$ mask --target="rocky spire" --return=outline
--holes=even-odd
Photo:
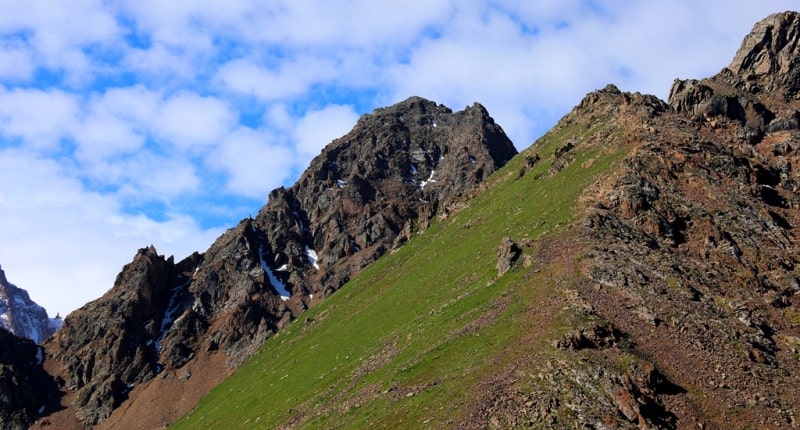
[[[800,16],[797,12],[786,12],[771,15],[755,25],[751,33],[745,37],[731,64],[715,76],[699,80],[692,79],[675,81],[670,92],[669,103],[676,110],[687,113],[696,120],[733,120],[743,127],[741,134],[749,143],[757,143],[769,132],[797,129],[800,119],[798,115],[800,83]]]
[[[750,34],[746,36],[728,69],[741,79],[750,90],[758,92],[762,91],[771,92],[779,90],[778,95],[782,95],[785,99],[790,100],[795,98],[800,87],[800,21],[800,15],[796,12],[774,13],[756,24]]]

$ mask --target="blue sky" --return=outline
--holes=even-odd
[[[665,99],[674,78],[701,78],[715,73],[727,65],[754,23],[772,13],[790,8],[793,2],[713,1],[605,1],[555,0],[534,1],[362,0],[340,1],[160,0],[3,0],[0,4],[0,263],[10,281],[25,289],[52,314],[68,312],[104,293],[138,248],[154,244],[160,253],[181,259],[196,250],[204,251],[219,234],[262,207],[271,188],[292,184],[315,154],[333,139],[347,132],[362,114],[418,94],[458,110],[477,101],[483,103],[520,149],[527,147],[591,91],[613,82],[624,90],[651,93]]]

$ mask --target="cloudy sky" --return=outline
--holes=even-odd
[[[714,74],[730,62],[742,38],[760,18],[791,7],[791,1],[718,1],[476,0],[351,0],[347,1],[255,0],[1,0],[0,5],[0,264],[11,282],[23,288],[52,314],[66,314],[112,287],[115,276],[140,248],[154,244],[160,253],[181,259],[195,250],[204,251],[224,229],[257,212],[272,188],[292,184],[313,156],[327,143],[348,131],[362,114],[418,94],[459,110],[476,101],[483,103],[520,149],[527,147],[591,91],[613,82],[623,90],[646,92],[665,98],[674,78],[698,78]]]

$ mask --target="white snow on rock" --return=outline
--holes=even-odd
[[[173,289],[167,308],[161,322],[159,330],[159,334],[155,342],[156,353],[160,354],[162,347],[162,340],[175,321],[176,316],[179,311],[179,305],[178,298],[182,290],[187,287],[191,281],[191,279],[182,285]]]
[[[311,248],[306,245],[305,248],[305,252],[309,262],[315,269],[319,270],[319,266],[317,262],[318,260],[318,256],[315,250]]]
[[[345,188],[343,187],[347,186],[347,182],[344,181],[340,179],[338,179],[337,182],[337,186],[340,188]]]
[[[412,163],[411,166],[410,171],[411,175],[417,175],[415,174],[419,171],[418,170],[417,166]]]
[[[279,294],[282,300],[286,301],[290,298],[291,292],[287,288],[284,283],[277,278],[269,267],[265,261],[263,257],[263,248],[259,245],[259,257],[261,266],[265,273],[268,277],[271,284]],[[282,268],[286,266],[284,265]]]
[[[432,170],[428,179],[420,182],[419,187],[422,191],[426,185],[433,182],[435,182],[437,181],[433,179],[434,173],[435,175],[435,170]]]
[[[49,318],[45,309],[32,301],[26,291],[8,282],[2,269],[0,267],[0,326],[17,336],[29,338],[35,343],[39,343],[50,337],[60,325],[60,318]]]

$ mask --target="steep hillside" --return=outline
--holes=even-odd
[[[102,424],[105,428],[153,428],[175,419],[195,405],[197,400],[252,354],[260,344],[313,304],[328,296],[374,260],[404,242],[413,226],[426,224],[433,215],[444,210],[455,196],[470,190],[516,154],[516,149],[482,106],[476,104],[458,112],[417,97],[362,117],[351,132],[327,145],[294,186],[271,191],[268,202],[254,219],[246,219],[225,233],[203,254],[197,253],[177,263],[158,254],[153,247],[141,249],[104,296],[69,315],[56,336],[46,343],[46,369],[64,380],[63,410],[49,414],[40,424],[68,428]]]
[[[757,24],[730,65],[714,77],[698,81],[676,81],[668,104],[653,97],[620,92],[612,86],[590,94],[545,137],[494,175],[474,198],[453,206],[394,253],[375,262],[333,296],[266,342],[256,356],[218,387],[173,428],[514,428],[796,428],[800,365],[800,308],[798,274],[798,139],[800,15],[776,14]]]

